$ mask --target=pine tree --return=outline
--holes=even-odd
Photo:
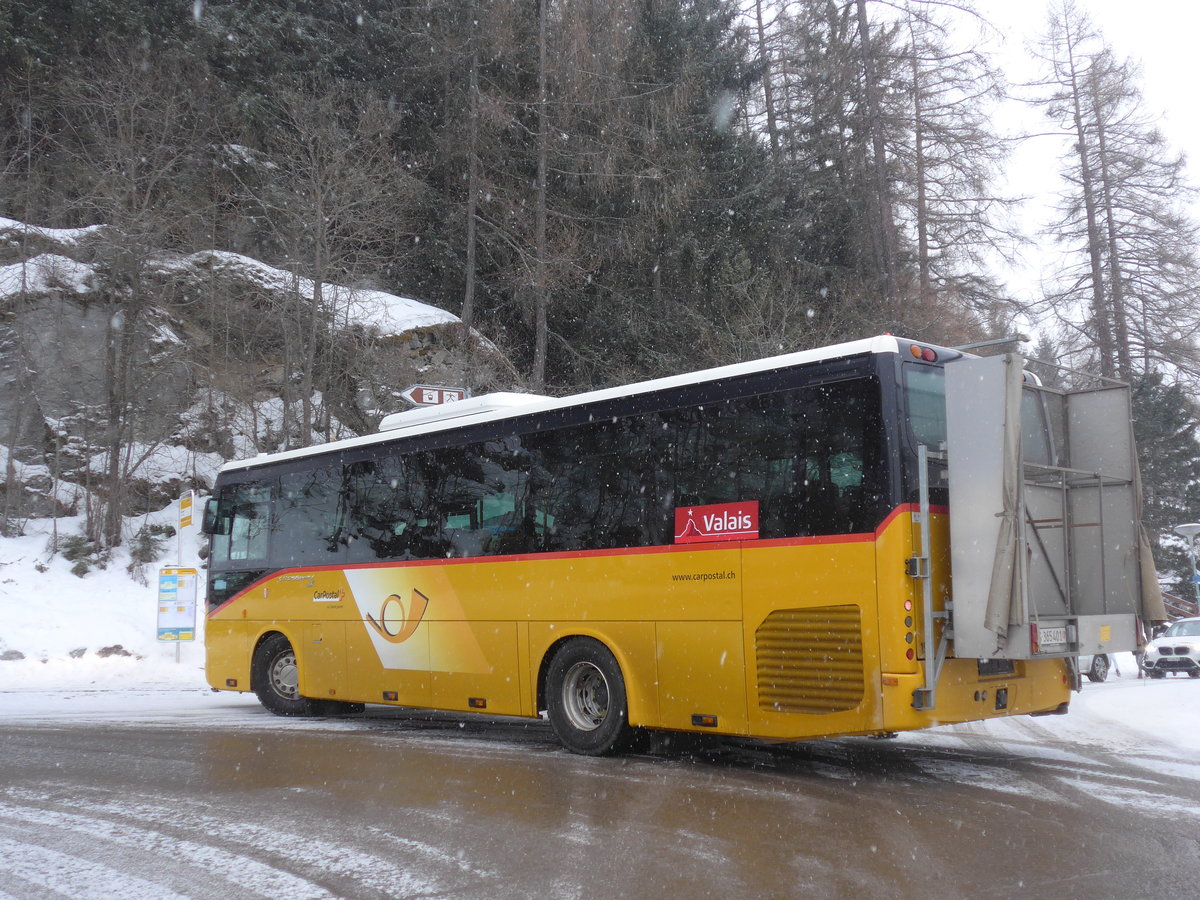
[[[1191,570],[1186,547],[1173,531],[1174,526],[1200,519],[1200,409],[1180,384],[1165,384],[1161,375],[1152,374],[1137,378],[1133,386],[1134,431],[1138,447],[1144,495],[1143,518],[1153,543],[1156,564],[1160,577],[1170,581],[1172,590],[1190,599],[1193,595],[1190,580]]]

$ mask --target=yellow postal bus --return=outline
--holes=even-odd
[[[231,463],[222,469],[204,517],[212,548],[208,562],[207,678],[215,690],[255,691],[267,709],[282,715],[328,714],[373,703],[548,719],[565,747],[589,755],[618,751],[641,729],[671,729],[782,740],[891,732],[988,717],[1065,711],[1074,681],[1073,655],[1134,648],[1143,604],[1128,390],[1110,382],[1084,392],[1110,398],[1087,410],[1075,395],[1032,384],[1016,356],[983,359],[887,336],[559,399],[517,394],[490,395],[388,416],[378,434]]]

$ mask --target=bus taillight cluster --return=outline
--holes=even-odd
[[[931,362],[936,362],[938,358],[936,351],[931,348],[921,346],[914,344],[909,347],[912,356],[916,359]]]

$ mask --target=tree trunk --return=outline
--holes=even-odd
[[[872,49],[865,0],[856,0],[858,29],[863,69],[863,91],[868,113],[868,129],[871,136],[872,152],[871,171],[874,183],[876,224],[873,240],[882,276],[883,302],[886,315],[894,321],[898,314],[898,298],[895,245],[887,168],[886,146],[878,81]]]
[[[916,199],[915,215],[917,232],[917,242],[919,293],[922,311],[927,317],[931,317],[935,308],[935,299],[932,284],[929,242],[929,214],[927,196],[927,183],[921,73],[914,37],[914,49],[911,60],[913,84],[913,127]]]
[[[768,134],[773,158],[777,164],[780,158],[780,144],[773,91],[771,64],[766,40],[766,36],[762,6],[762,0],[755,0],[755,4],[759,57],[762,67],[762,78]]]
[[[1089,156],[1082,104],[1082,88],[1079,83],[1073,40],[1068,21],[1067,26],[1067,49],[1076,146],[1080,167],[1081,191],[1085,209],[1094,319],[1096,324],[1096,335],[1100,356],[1101,375],[1115,377],[1113,338],[1105,296],[1101,252],[1101,238],[1097,222],[1095,189]]]
[[[546,40],[547,36],[547,8],[549,0],[538,0],[538,44],[537,155],[534,282],[535,316],[534,354],[531,381],[535,391],[544,390],[547,357],[548,331],[547,308],[548,304],[546,223],[547,215],[547,171],[548,141]]]
[[[461,317],[465,338],[474,325],[475,310],[476,246],[476,223],[479,170],[478,155],[478,119],[479,115],[478,52],[473,50],[471,58],[469,97],[468,190],[466,209],[465,285]]]
[[[1124,278],[1121,267],[1107,144],[1104,118],[1101,113],[1101,100],[1095,80],[1090,78],[1092,105],[1096,120],[1098,157],[1100,169],[1101,196],[1104,209],[1108,256],[1109,294],[1115,336],[1117,372],[1124,381],[1131,381],[1133,377],[1129,334],[1124,295]]]

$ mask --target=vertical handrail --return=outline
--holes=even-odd
[[[1098,511],[1097,520],[1099,524],[1099,547],[1106,547],[1105,538],[1104,493],[1104,475],[1098,471],[1095,476],[1097,481],[1097,497]],[[1101,554],[1100,561],[1100,573],[1102,604],[1102,612],[1107,615],[1109,611],[1109,595],[1107,574],[1108,562],[1105,554]]]
[[[945,612],[935,612],[933,605],[931,514],[929,475],[929,448],[922,443],[918,448],[919,528],[920,547],[913,574],[922,580],[922,596],[924,659],[924,686],[913,691],[913,708],[920,710],[934,709],[936,705],[936,688],[948,648],[950,601]],[[941,637],[937,639],[934,622],[939,618],[944,619]]]
[[[1069,483],[1066,472],[1059,472],[1059,478],[1061,486],[1060,497],[1063,525],[1063,577],[1066,593],[1066,606],[1068,615],[1076,615],[1073,587],[1075,578],[1073,545],[1074,539],[1074,520],[1072,509]]]
[[[921,444],[918,449],[919,495],[920,527],[920,555],[924,560],[924,567],[921,573],[922,581],[922,598],[925,663],[925,689],[928,693],[932,705],[936,683],[936,672],[930,673],[935,662],[936,652],[933,607],[931,542],[930,516],[931,510],[929,483],[928,446]]]

